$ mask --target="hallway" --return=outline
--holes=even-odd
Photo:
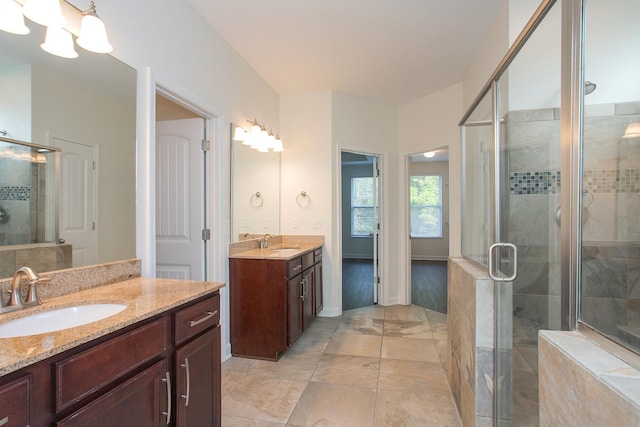
[[[445,367],[446,362],[447,332],[446,315],[414,306],[396,306],[389,307],[375,306],[346,311],[342,316],[334,318],[317,318],[278,363],[240,358],[231,358],[222,364],[222,426],[309,426],[313,425],[334,426],[459,426],[460,422],[447,381]]]

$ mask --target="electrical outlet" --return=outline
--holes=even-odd
[[[250,226],[250,222],[248,218],[244,217],[241,220],[241,226],[244,228],[249,228]]]
[[[268,229],[269,227],[269,218],[265,217],[264,219],[263,217],[263,228]]]
[[[292,223],[291,225],[293,229],[298,229],[299,227],[299,221],[297,217],[293,217],[295,218],[292,218]]]

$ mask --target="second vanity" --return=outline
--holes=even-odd
[[[77,327],[33,335],[0,339],[0,424],[8,426],[70,426],[115,425],[158,426],[220,425],[220,294],[221,283],[144,278],[140,277],[135,271],[101,285],[50,298],[43,297],[44,305],[9,314],[13,317],[25,316],[27,310],[42,311],[91,303],[116,303],[126,305],[125,309],[115,315]],[[97,270],[79,269],[69,273],[82,287],[95,278]],[[102,265],[107,274],[123,265]],[[46,296],[46,287],[55,286],[56,279],[41,289]],[[57,278],[62,287],[63,278]]]
[[[267,240],[267,247],[260,248],[260,238],[231,244],[229,259],[230,291],[230,307],[231,353],[236,356],[276,361],[291,347],[302,333],[311,323],[323,307],[322,281],[322,236],[278,236]]]

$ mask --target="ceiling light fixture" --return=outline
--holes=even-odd
[[[424,155],[424,157],[428,158],[432,158],[437,154],[433,151],[429,151],[431,152],[426,152],[422,155]]]
[[[247,130],[235,125],[233,132],[232,140],[239,142],[261,152],[267,152],[271,151],[276,152],[280,152],[284,151],[283,143],[279,136],[271,132],[267,132],[266,127],[255,121],[248,121],[252,126]]]
[[[83,12],[64,0],[0,0],[0,30],[16,34],[26,34],[30,32],[29,28],[24,24],[24,16],[36,23],[46,26],[47,30],[45,40],[41,47],[49,53],[66,58],[74,58],[78,56],[73,46],[73,39],[72,34],[78,36],[77,43],[84,49],[98,53],[109,53],[114,49],[109,42],[104,24],[97,15],[95,3],[91,0],[89,9]],[[67,22],[65,18],[69,19],[73,22]],[[69,34],[64,36],[63,32]]]

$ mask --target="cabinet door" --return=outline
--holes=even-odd
[[[167,417],[171,415],[171,401],[169,397],[170,381],[168,381],[167,360],[163,359],[158,362],[74,413],[57,423],[57,427],[119,427],[123,426],[150,427],[158,427],[168,424]]]
[[[175,365],[176,379],[176,423],[177,427],[202,426],[221,426],[221,412],[220,369],[221,365],[220,346],[220,328],[218,325],[176,351]]]
[[[315,265],[314,284],[314,307],[315,309],[314,314],[317,315],[322,311],[323,307],[323,285],[322,266],[322,262],[320,262]]]
[[[303,272],[302,278],[303,298],[302,297],[303,305],[302,315],[303,323],[303,330],[309,327],[314,318],[313,288],[313,284],[314,268],[309,268]]]
[[[288,346],[292,345],[302,333],[302,298],[303,294],[302,285],[302,277],[300,275],[288,280],[287,285],[288,302],[287,307],[288,333]]]
[[[0,426],[7,427],[23,427],[30,424],[31,383],[31,376],[26,376],[18,379],[1,386],[0,387]]]

